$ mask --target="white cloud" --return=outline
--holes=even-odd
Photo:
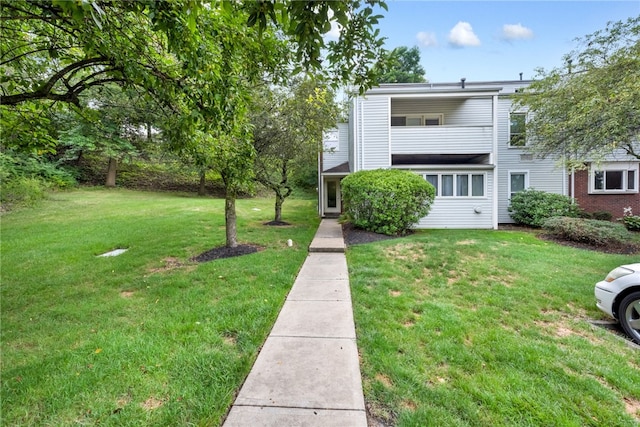
[[[420,44],[424,47],[433,47],[438,45],[436,37],[434,33],[420,32],[418,33],[417,33],[416,37]]]
[[[517,24],[507,24],[503,25],[502,34],[502,38],[506,40],[531,39],[534,35],[533,31],[529,28],[525,27],[519,23]]]
[[[328,15],[329,19],[331,23],[331,28],[324,36],[331,39],[339,39],[341,33],[342,27],[341,25],[337,23],[337,21],[332,20],[333,18],[333,11],[329,8]]]
[[[450,43],[455,46],[461,47],[470,46],[478,46],[481,44],[479,39],[473,31],[472,26],[468,22],[460,21],[453,27],[449,33],[448,39]]]

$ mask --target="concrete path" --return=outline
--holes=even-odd
[[[223,426],[306,426],[367,427],[367,422],[363,396],[344,245],[340,224],[334,219],[323,219],[309,250],[310,254],[303,265],[278,318],[238,396]]]

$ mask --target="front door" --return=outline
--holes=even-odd
[[[340,183],[340,179],[336,178],[327,179],[325,183],[324,212],[327,213],[341,213]]]

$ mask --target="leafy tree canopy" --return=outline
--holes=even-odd
[[[640,16],[625,21],[611,22],[602,30],[578,39],[581,47],[565,56],[566,68],[557,68],[550,71],[538,70],[539,78],[515,98],[517,108],[527,109],[530,113],[526,127],[528,148],[538,155],[563,155],[569,165],[578,166],[587,161],[597,161],[616,151],[623,151],[640,159]]]
[[[380,83],[419,83],[427,81],[424,79],[425,72],[424,68],[420,65],[420,52],[417,46],[410,48],[405,46],[401,46],[387,52],[385,66],[387,69],[378,79]]]
[[[227,246],[235,246],[235,195],[252,180],[252,163],[255,151],[251,143],[251,128],[248,117],[248,105],[254,88],[266,74],[278,83],[297,70],[317,71],[334,83],[353,84],[362,91],[374,82],[377,62],[381,61],[383,40],[375,27],[381,17],[374,12],[375,6],[386,7],[382,0],[316,1],[228,1],[179,0],[113,1],[23,0],[2,3],[0,14],[3,36],[0,42],[0,86],[2,97],[1,109],[3,124],[10,122],[17,128],[22,120],[15,107],[30,106],[24,114],[30,119],[36,117],[40,108],[62,103],[84,107],[82,96],[89,88],[115,83],[143,88],[172,113],[165,122],[163,135],[178,151],[196,159],[199,166],[215,168],[223,178],[227,195]],[[341,28],[338,40],[325,42],[325,36],[331,29],[333,22]],[[53,150],[47,142],[45,149]]]
[[[253,143],[257,154],[255,162],[256,181],[272,190],[276,196],[274,221],[281,221],[281,210],[283,202],[292,192],[291,176],[295,173],[307,168],[316,169],[317,156],[321,148],[323,131],[336,127],[339,111],[332,91],[312,80],[293,80],[290,87],[265,87],[253,97],[251,108],[251,121],[253,125]]]

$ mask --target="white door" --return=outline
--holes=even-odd
[[[337,177],[333,179],[327,179],[325,182],[324,213],[341,213],[340,183],[340,181]]]

